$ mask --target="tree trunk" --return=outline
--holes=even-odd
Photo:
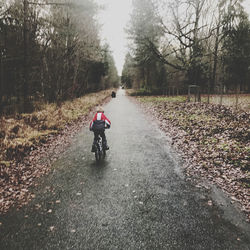
[[[235,108],[238,109],[239,93],[240,91],[240,84],[238,83],[236,87],[236,101]]]
[[[27,0],[23,0],[23,9],[24,15],[23,34],[23,47],[24,51],[23,66],[23,79],[22,93],[23,101],[22,99],[23,111],[26,112],[29,106],[28,95],[29,97],[28,88],[28,33],[27,26],[28,8],[28,2]]]
[[[208,87],[207,101],[208,105],[210,102],[210,83]]]
[[[220,13],[219,16],[219,23],[216,29],[215,47],[214,54],[214,59],[212,75],[212,79],[211,86],[210,86],[213,94],[214,92],[214,91],[216,83],[216,77],[218,61],[218,52],[219,42],[220,26]]]
[[[3,70],[3,63],[2,56],[2,52],[0,49],[0,115],[2,112],[2,99],[4,95],[3,91],[4,89],[4,85]]]
[[[221,84],[220,89],[220,105],[222,105],[223,93],[223,84]]]

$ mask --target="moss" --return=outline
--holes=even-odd
[[[0,161],[0,166],[10,167],[12,162],[10,161]]]

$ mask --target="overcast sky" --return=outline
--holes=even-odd
[[[116,65],[119,75],[121,75],[125,57],[127,50],[127,45],[128,43],[126,39],[126,34],[124,31],[124,29],[129,20],[132,9],[132,0],[95,0],[99,4],[103,4],[106,8],[98,14],[98,21],[103,25],[102,28],[101,36],[110,46]],[[247,12],[250,14],[250,0],[245,0],[243,4]]]
[[[127,49],[126,33],[124,32],[124,28],[129,20],[132,7],[132,0],[95,0],[99,4],[105,4],[105,9],[98,14],[98,19],[101,24],[103,24],[102,30],[101,37],[105,37],[107,42],[110,46],[116,65],[119,75],[121,75],[123,65],[125,56]]]

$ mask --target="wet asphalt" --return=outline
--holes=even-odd
[[[169,140],[157,127],[150,116],[145,114],[125,95],[124,90],[119,90],[117,97],[111,100],[105,107],[105,113],[112,123],[111,129],[106,131],[107,140],[110,147],[105,160],[97,164],[93,155],[90,151],[93,138],[93,134],[85,126],[78,135],[74,137],[71,145],[68,149],[54,165],[50,175],[42,179],[39,187],[34,190],[36,197],[26,206],[19,211],[12,210],[6,215],[0,215],[0,249],[151,249],[250,249],[250,228],[248,223],[244,222],[244,216],[234,207],[226,196],[213,186],[210,190],[196,187],[188,181],[182,171],[182,164],[171,147]]]

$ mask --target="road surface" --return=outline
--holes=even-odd
[[[30,204],[19,211],[14,211],[0,217],[0,249],[138,249],[250,249],[250,228],[240,213],[236,210],[222,193],[214,188],[210,191],[205,189],[199,189],[186,180],[181,167],[181,163],[169,144],[169,140],[157,127],[148,115],[144,115],[142,111],[124,95],[124,90],[119,90],[117,97],[111,100],[105,107],[105,113],[112,123],[111,129],[106,132],[110,149],[107,153],[107,158],[101,164],[96,164],[94,156],[90,151],[93,138],[93,134],[85,127],[73,140],[72,144],[59,160],[54,164],[52,173],[41,181],[41,185],[36,190],[36,197]]]

